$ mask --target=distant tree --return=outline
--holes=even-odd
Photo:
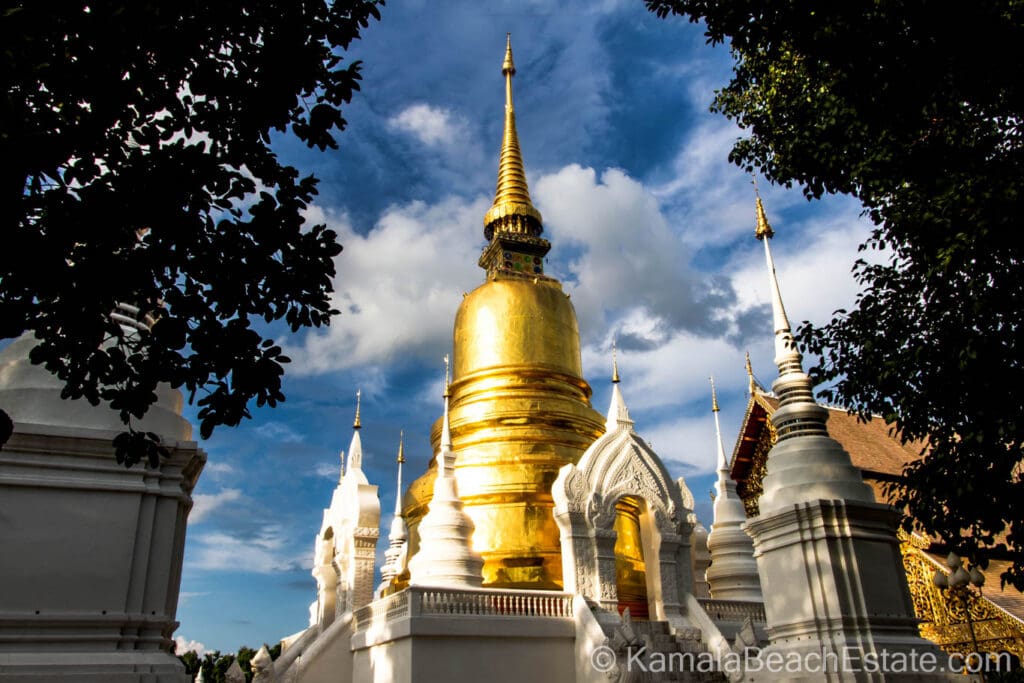
[[[270,146],[272,137],[293,136],[312,148],[337,148],[334,135],[347,125],[340,110],[358,88],[359,62],[344,63],[343,52],[378,13],[383,0],[180,0],[172,3],[143,0],[73,3],[0,0],[0,224],[4,240],[0,253],[0,340],[32,331],[40,340],[30,356],[64,382],[63,395],[116,409],[128,430],[116,440],[118,460],[130,465],[145,457],[154,464],[160,456],[155,436],[136,431],[132,425],[154,402],[158,382],[182,388],[199,406],[200,433],[207,438],[218,425],[235,425],[249,414],[250,401],[271,406],[284,399],[280,389],[285,358],[279,346],[253,328],[252,321],[284,321],[291,330],[329,324],[334,256],[342,249],[326,226],[305,226],[301,213],[316,193],[316,180],[281,162]],[[137,318],[151,327],[148,333],[127,336],[110,315],[119,301],[139,308]],[[10,422],[0,413],[0,440]]]
[[[190,650],[182,654],[178,655],[179,660],[181,661],[185,669],[185,671],[192,679],[197,674],[201,666],[202,661],[195,650]]]
[[[801,186],[809,199],[840,192],[858,197],[876,227],[863,249],[882,250],[881,264],[858,260],[853,272],[864,289],[852,311],[841,310],[822,328],[804,324],[797,335],[805,349],[820,356],[815,378],[833,383],[822,395],[865,416],[880,414],[905,440],[928,439],[925,457],[909,465],[893,491],[897,503],[928,532],[983,565],[992,557],[1012,560],[1002,579],[1024,589],[1024,483],[1020,477],[1024,435],[1024,268],[1024,79],[1024,3],[1008,0],[977,0],[949,9],[924,0],[879,0],[827,3],[788,0],[646,0],[647,7],[663,18],[672,12],[705,23],[709,43],[729,42],[735,62],[732,80],[718,92],[712,108],[737,122],[748,134],[733,147],[730,160],[779,184]]]

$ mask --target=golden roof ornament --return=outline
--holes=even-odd
[[[404,454],[404,429],[400,431],[400,441],[398,449],[398,453],[396,462],[400,465],[406,462]]]
[[[720,411],[719,406],[717,399],[716,391],[713,376],[710,376],[709,379],[711,385],[712,399],[712,409],[713,413],[717,413]]]
[[[361,428],[360,414],[361,400],[361,388],[357,390],[357,395],[356,393],[357,402],[354,421],[353,428],[357,430]]]

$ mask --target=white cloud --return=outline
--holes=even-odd
[[[595,170],[573,164],[539,179],[536,194],[553,236],[560,246],[577,246],[581,251],[568,265],[570,288],[585,339],[607,336],[616,325],[636,336],[636,343],[657,345],[664,342],[669,331],[675,329],[708,330],[717,314],[713,291],[706,283],[707,277],[696,273],[690,266],[691,248],[674,233],[662,213],[657,200],[642,184],[619,169],[607,169],[599,178]]]
[[[272,526],[242,539],[220,532],[202,534],[196,535],[187,564],[194,569],[240,571],[260,573],[273,573],[305,568],[309,565],[308,551],[299,553],[293,551],[286,542],[288,536],[282,528]]]
[[[205,655],[208,651],[205,645],[198,641],[189,639],[184,636],[179,634],[174,637],[176,648],[175,652],[180,656],[189,651],[195,651],[201,657]]]
[[[389,127],[413,136],[425,145],[434,147],[466,144],[471,137],[466,119],[444,108],[431,106],[425,103],[417,103],[407,107],[387,121]]]
[[[318,462],[314,470],[315,476],[327,479],[336,480],[340,477],[341,469],[340,461],[336,463]]]
[[[208,518],[216,510],[226,504],[243,498],[240,489],[230,488],[226,488],[214,494],[193,494],[193,507],[189,515],[189,523],[194,524],[201,522]]]
[[[204,473],[219,475],[225,475],[234,473],[235,469],[231,464],[222,462],[208,462],[204,467]]]
[[[270,441],[290,443],[297,443],[303,441],[303,436],[286,424],[275,421],[261,423],[255,430],[260,436]]]
[[[308,334],[301,348],[288,348],[286,352],[294,361],[289,370],[297,374],[309,374],[359,366],[369,373],[367,379],[387,383],[382,374],[366,366],[383,363],[405,354],[439,359],[450,349],[453,317],[464,293],[483,282],[483,273],[476,264],[482,239],[481,219],[490,203],[482,197],[472,201],[450,196],[433,205],[417,202],[389,209],[366,235],[357,234],[345,216],[329,213],[317,218],[339,232],[345,250],[335,259],[338,271],[332,305],[342,311],[325,331]],[[364,391],[372,395],[374,387],[363,384]]]

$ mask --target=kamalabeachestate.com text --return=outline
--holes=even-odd
[[[610,672],[617,668],[628,672],[657,673],[689,671],[702,672],[791,674],[812,673],[879,673],[886,674],[919,673],[927,674],[948,672],[965,673],[977,673],[981,671],[1009,671],[1014,666],[1010,653],[989,654],[949,654],[932,651],[909,651],[865,653],[855,648],[847,648],[840,651],[792,652],[765,651],[752,647],[738,653],[730,652],[720,655],[708,652],[691,653],[671,652],[649,652],[646,646],[629,647],[623,652],[618,652],[607,646],[600,646],[591,653],[591,664],[598,672]]]

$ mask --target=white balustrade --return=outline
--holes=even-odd
[[[372,624],[379,625],[412,616],[468,615],[501,618],[520,618],[524,617],[566,619],[573,619],[572,595],[566,593],[545,591],[512,591],[489,589],[450,589],[413,586],[378,600],[356,611],[353,618],[355,632],[364,631]]]

